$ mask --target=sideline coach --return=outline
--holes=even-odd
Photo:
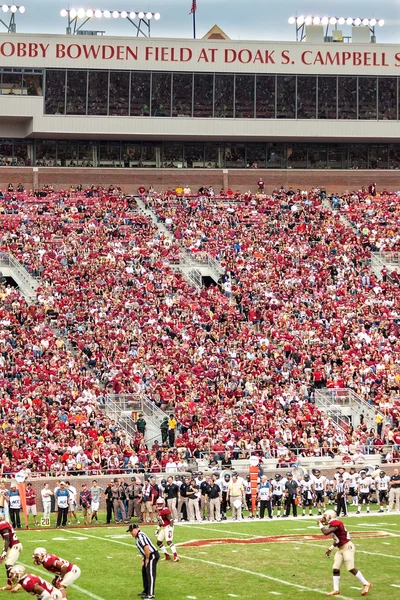
[[[150,539],[144,532],[142,532],[137,524],[131,524],[127,530],[136,540],[136,545],[142,557],[142,566],[143,592],[138,595],[146,599],[155,598],[154,594],[155,590],[156,575],[157,563],[160,557],[159,552]]]

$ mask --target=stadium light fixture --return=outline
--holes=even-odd
[[[160,20],[160,13],[155,13],[148,10],[147,12],[141,11],[126,11],[94,9],[76,8],[67,9],[63,8],[60,12],[60,16],[68,19],[68,23],[66,31],[67,34],[77,34],[88,21],[93,18],[104,18],[108,19],[112,18],[116,19],[120,18],[128,20],[135,28],[138,36],[142,35],[146,37],[150,37],[150,23],[151,19]],[[5,12],[13,7],[4,4],[3,11]],[[78,25],[78,20],[84,21]],[[14,7],[18,10],[20,7]]]
[[[296,18],[292,16],[293,17],[289,17],[288,22],[288,23],[292,25],[296,23]]]
[[[329,23],[329,18],[327,17],[322,17],[321,22],[322,25],[328,25]]]
[[[9,22],[7,23],[0,18],[0,24],[4,26],[8,33],[16,33],[16,16],[18,13],[22,14],[26,11],[24,6],[0,4],[1,11],[0,14],[4,13],[4,19],[6,14],[8,19],[9,16]]]
[[[337,25],[341,26],[345,25],[358,27],[361,26],[369,26],[371,33],[375,36],[375,25],[383,26],[385,22],[383,19],[378,20],[374,18],[372,19],[358,17],[354,18],[350,17],[322,16],[315,15],[299,16],[292,16],[288,18],[288,24],[296,26],[296,41],[304,41],[306,38],[306,26],[315,25],[323,25],[326,31],[325,38],[329,38],[329,27],[333,25],[333,29],[337,29]]]

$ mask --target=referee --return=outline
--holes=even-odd
[[[139,593],[138,595],[146,599],[155,598],[155,587],[157,563],[160,557],[159,552],[150,539],[144,532],[142,532],[137,524],[131,524],[126,532],[130,532],[132,537],[136,538],[136,544],[139,551],[142,556],[142,566],[143,592]]]

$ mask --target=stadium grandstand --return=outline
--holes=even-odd
[[[400,164],[398,50],[394,45],[375,43],[373,27],[353,28],[354,40],[324,39],[319,25],[308,27],[307,42],[232,41],[216,26],[201,40],[6,33],[0,35],[0,181],[1,259],[2,419],[2,475],[9,476],[23,464],[35,475],[88,474],[185,470],[190,467],[246,465],[253,453],[269,468],[308,465],[397,463],[400,407],[399,332],[400,317],[398,168]]]

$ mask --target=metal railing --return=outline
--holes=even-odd
[[[325,396],[325,395],[318,390],[315,390],[315,400],[317,407],[321,409],[335,424],[339,428],[342,433],[346,433],[351,425],[351,421],[349,417],[343,414],[340,408],[333,406],[331,402]]]
[[[363,417],[366,423],[369,428],[376,428],[376,423],[375,419],[378,412],[384,419],[384,415],[379,411],[377,406],[371,405],[357,394],[350,388],[336,389],[324,388],[318,391],[326,400],[328,406],[343,407],[349,407],[352,411],[354,417]],[[353,421],[353,427],[359,424],[355,425]]]
[[[200,290],[202,286],[202,276],[200,272],[196,267],[196,262],[190,261],[184,256],[182,252],[179,259],[179,263],[176,263],[177,270],[181,271],[183,275],[186,275],[187,277],[197,290]]]
[[[39,278],[33,276],[23,265],[12,253],[8,252],[9,253],[0,253],[0,269],[5,267],[13,271],[16,276],[20,279],[20,282],[16,281],[17,284],[21,283],[21,287],[24,286],[24,291],[28,293],[32,297],[36,297],[36,290],[39,285]]]

